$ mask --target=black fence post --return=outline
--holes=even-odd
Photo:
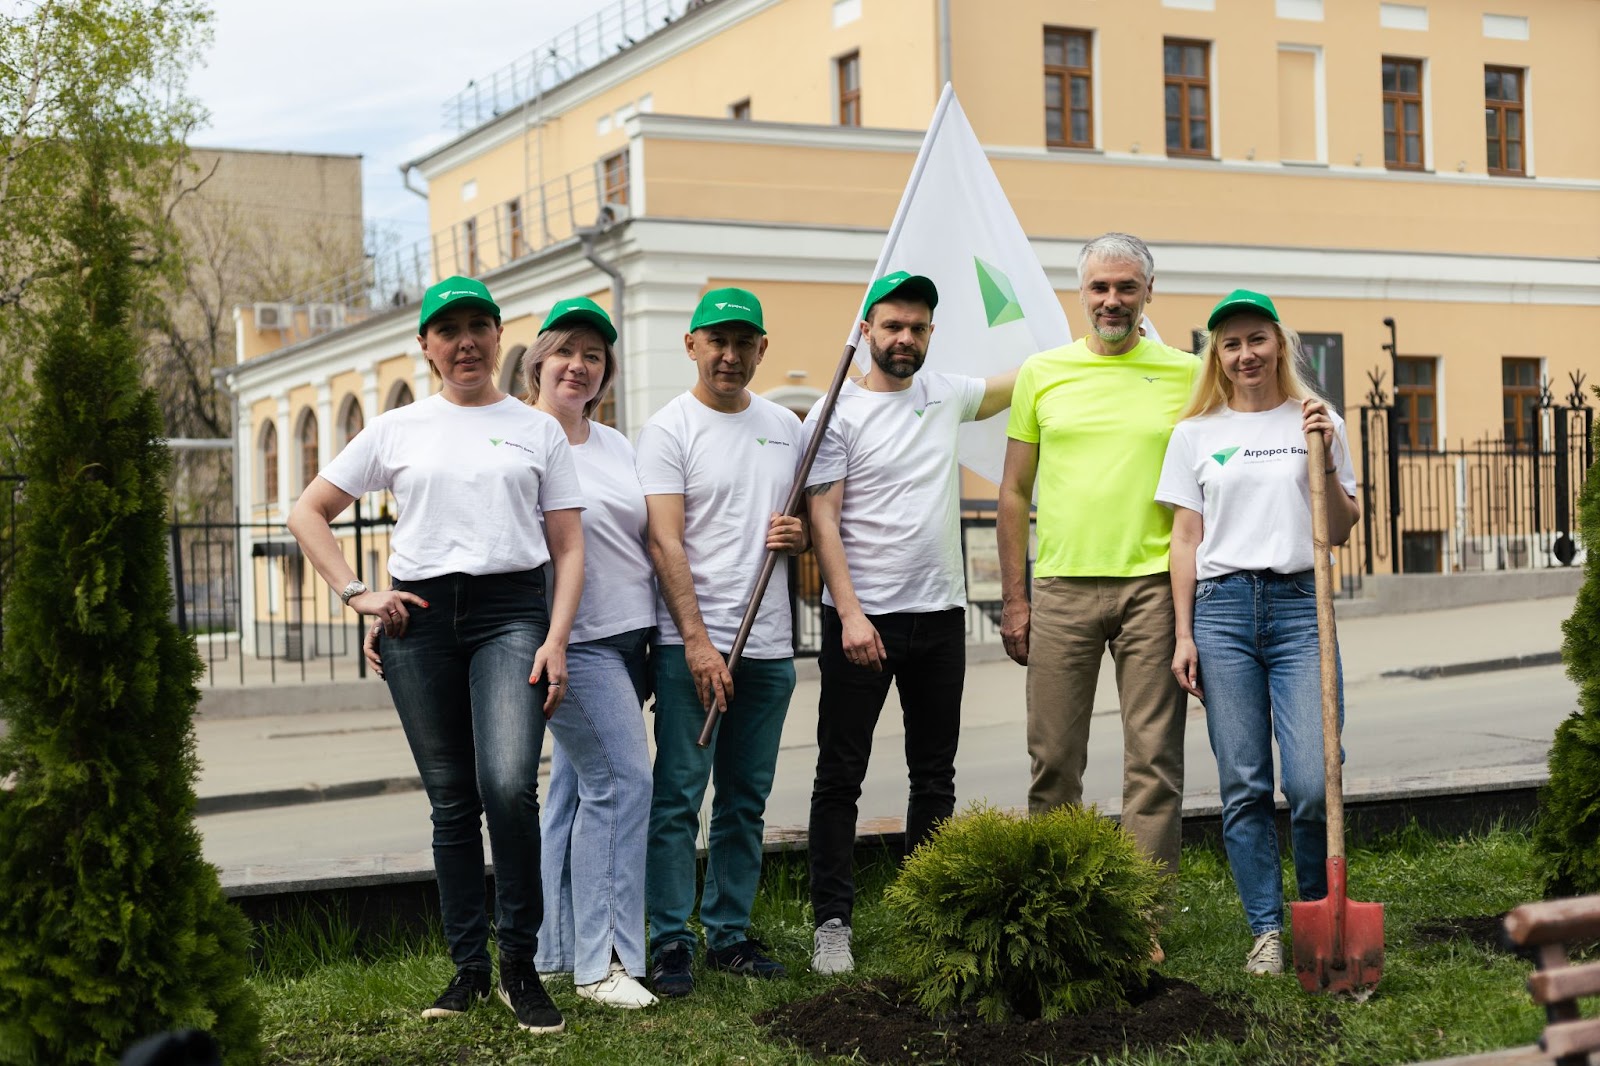
[[[184,571],[181,538],[181,529],[175,514],[169,530],[177,621],[177,625],[181,633],[189,633],[186,611]]]

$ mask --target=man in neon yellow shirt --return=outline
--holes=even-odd
[[[1153,287],[1153,260],[1143,240],[1111,232],[1086,243],[1079,260],[1080,297],[1092,327],[1080,341],[1034,355],[1022,367],[1014,390],[997,519],[1004,603],[1001,633],[1009,656],[1027,667],[1027,736],[1032,765],[1029,806],[1034,813],[1081,801],[1090,721],[1100,664],[1107,646],[1115,660],[1125,747],[1122,822],[1146,854],[1177,874],[1182,799],[1185,698],[1171,671],[1175,629],[1168,571],[1171,513],[1153,499],[1168,440],[1201,365],[1196,357],[1145,338],[1138,327]],[[1025,573],[1030,507],[1038,477],[1037,552],[1030,605]]]

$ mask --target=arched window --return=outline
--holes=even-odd
[[[315,412],[308,408],[300,417],[297,439],[300,462],[300,483],[298,488],[303,491],[315,478],[320,468],[318,449],[318,425]]]
[[[269,419],[263,426],[259,438],[259,463],[262,489],[261,502],[270,505],[276,505],[279,500],[279,460],[278,437],[275,422]]]
[[[349,396],[343,406],[339,423],[339,444],[341,449],[351,441],[364,427],[364,416],[359,400],[354,396]]]
[[[411,388],[405,381],[396,384],[391,390],[385,411],[391,410],[411,404],[413,400],[413,394]]]

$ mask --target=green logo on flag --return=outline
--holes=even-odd
[[[1239,446],[1235,446],[1215,453],[1211,456],[1221,465],[1225,465],[1230,458],[1239,450]]]
[[[763,446],[765,446],[767,442],[768,438],[756,438],[758,443]]]
[[[1002,324],[1023,319],[1024,315],[1010,280],[999,269],[975,257],[974,261],[988,325],[992,328]]]
[[[492,445],[497,446],[503,442],[504,438],[495,438],[491,437],[489,439]]]

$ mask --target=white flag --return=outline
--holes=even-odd
[[[1032,353],[1070,343],[1071,331],[1059,301],[949,84],[945,85],[872,278],[901,269],[931,278],[940,297],[926,367],[943,372],[985,377],[1015,369]],[[998,484],[1003,467],[1007,411],[962,428],[959,459],[963,465]],[[855,357],[864,370],[870,357],[863,342]]]

